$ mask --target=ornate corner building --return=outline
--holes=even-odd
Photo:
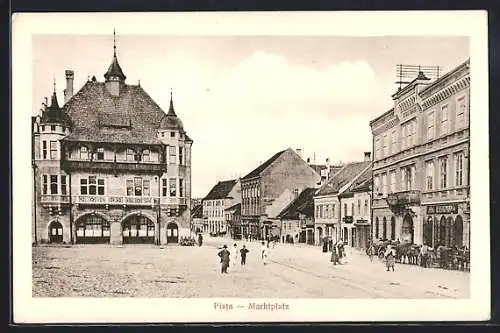
[[[370,122],[373,138],[374,151],[373,174],[373,216],[372,235],[374,239],[389,239],[433,246],[466,246],[470,248],[470,188],[469,183],[470,147],[469,143],[470,95],[470,61],[469,59],[440,78],[432,82],[420,72],[417,78],[393,95],[394,107]]]
[[[59,107],[55,87],[49,106],[46,102],[41,114],[32,118],[32,154],[34,203],[32,236],[33,242],[96,243],[109,243],[113,244],[140,243],[164,244],[177,243],[180,236],[190,235],[191,207],[191,151],[192,143],[175,111],[171,91],[169,109],[166,114],[140,86],[127,84],[126,77],[119,64],[115,45],[112,62],[104,76],[104,82],[99,82],[94,76],[86,82],[77,93],[73,94],[74,71],[66,70],[66,88],[64,92],[64,105]]]

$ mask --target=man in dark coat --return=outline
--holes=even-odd
[[[246,263],[246,256],[249,251],[246,247],[244,244],[240,250],[241,258],[241,265],[245,265]]]
[[[198,235],[198,246],[202,247],[200,246],[202,246],[203,238],[202,234],[200,232]]]
[[[227,249],[227,245],[224,245],[222,250],[218,253],[218,255],[221,259],[221,273],[227,273],[227,270],[229,266],[230,257],[230,253]]]

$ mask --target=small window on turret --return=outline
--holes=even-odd
[[[173,132],[170,132],[170,135],[172,138],[175,137],[175,132],[171,131]]]
[[[56,126],[55,125],[51,125],[51,131],[55,131],[56,130]]]
[[[161,132],[161,136],[164,137],[165,133],[166,132]]]

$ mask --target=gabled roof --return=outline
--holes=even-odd
[[[284,219],[295,220],[299,218],[299,213],[307,216],[308,217],[314,217],[314,202],[313,198],[315,193],[317,189],[313,188],[306,188],[297,197],[278,214],[278,217]]]
[[[264,170],[276,160],[285,152],[288,150],[284,150],[277,153],[260,165],[255,169],[245,176],[240,179],[244,180],[256,177],[260,175]]]
[[[236,203],[238,204],[233,205],[230,207],[225,209],[225,211],[233,211],[234,209],[234,214],[239,215],[241,215],[241,203]]]
[[[371,161],[364,161],[362,162],[352,162],[347,164],[339,171],[331,177],[319,190],[317,194],[319,196],[333,194],[337,194],[341,189],[344,186],[354,179],[358,175],[366,168],[371,164]]]
[[[348,197],[353,196],[354,193],[363,192],[369,191],[372,188],[370,188],[372,180],[372,171],[371,167],[366,169],[356,179],[349,187],[346,191],[339,195],[339,197]]]
[[[350,186],[349,191],[354,192],[365,192],[370,190],[372,182],[372,168],[368,168],[357,178],[355,182]]]
[[[231,179],[233,180],[228,180],[219,182],[215,185],[203,200],[208,200],[223,199],[228,198],[229,193],[230,193],[233,188],[237,183],[238,179]]]
[[[119,96],[112,96],[108,91],[104,83],[92,80],[85,83],[83,87],[63,106],[62,110],[71,120],[73,124],[72,133],[62,140],[70,141],[109,142],[147,144],[161,144],[156,132],[161,119],[165,116],[164,112],[140,86],[121,84]]]
[[[202,205],[200,204],[198,204],[194,206],[191,211],[191,217],[194,218],[202,218]]]

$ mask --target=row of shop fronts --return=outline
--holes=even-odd
[[[393,240],[407,243],[424,244],[434,248],[439,246],[454,247],[460,248],[464,246],[470,249],[470,222],[466,202],[460,203],[448,203],[423,205],[410,207],[405,214],[395,214],[386,208],[374,209],[374,222],[371,227],[372,236],[374,240]]]
[[[112,226],[109,221],[100,215],[94,214],[89,214],[81,217],[75,223],[75,231],[76,235],[75,240],[75,244],[110,244],[112,240],[117,240],[123,244],[155,244],[156,234],[156,223],[144,215],[131,215],[122,221],[117,228]],[[49,222],[48,229],[48,243],[58,243],[69,242],[66,235],[70,235],[69,227],[57,220]],[[176,222],[171,222],[166,225],[165,231],[167,244],[172,243],[178,243],[179,239],[179,228]]]

